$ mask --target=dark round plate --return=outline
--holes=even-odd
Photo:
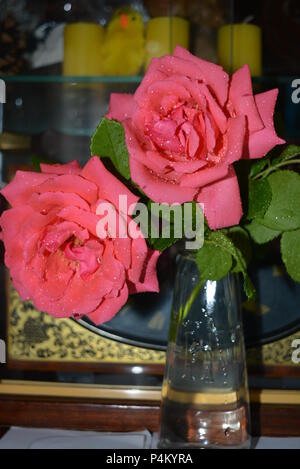
[[[246,345],[252,347],[275,341],[283,337],[287,336],[300,329],[300,315],[299,311],[300,299],[300,286],[288,278],[280,267],[276,265],[269,265],[254,270],[251,275],[257,289],[259,301],[255,302],[248,302],[243,299],[243,317]],[[161,290],[159,294],[141,294],[133,296],[123,309],[109,322],[96,327],[87,317],[79,321],[83,326],[101,335],[127,344],[159,350],[165,350],[167,345],[170,316],[173,294],[174,260],[166,255],[160,261],[160,284]]]

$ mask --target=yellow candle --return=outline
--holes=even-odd
[[[159,17],[149,20],[146,29],[146,50],[145,67],[147,69],[150,62],[153,57],[159,57],[168,54],[172,54],[176,44],[189,49],[189,22],[182,18],[169,16],[167,17]]]
[[[71,76],[92,76],[101,75],[102,71],[101,62],[101,49],[103,41],[104,31],[101,25],[90,23],[85,23],[74,23],[66,26],[64,32],[64,51],[63,74]]]
[[[219,62],[227,72],[232,73],[245,64],[248,64],[250,68],[252,76],[260,76],[262,73],[262,49],[261,28],[255,25],[245,23],[243,24],[229,24],[221,27],[218,32],[218,60]]]

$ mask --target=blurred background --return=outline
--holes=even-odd
[[[40,161],[67,162],[77,158],[82,165],[88,159],[90,138],[101,118],[106,113],[110,92],[135,92],[152,58],[171,53],[177,43],[201,58],[221,64],[230,74],[247,62],[250,66],[255,93],[275,87],[280,89],[275,118],[278,133],[290,143],[300,143],[300,71],[300,0],[76,0],[0,0],[0,77],[6,83],[6,104],[0,104],[0,169],[0,184],[8,183],[18,169],[37,169]],[[7,279],[3,280],[2,307],[0,318],[0,337],[8,336],[8,366],[0,369],[4,377],[36,379],[33,370],[43,371],[39,379],[49,380],[112,383],[120,382],[120,364],[125,364],[132,372],[129,379],[122,377],[122,382],[156,384],[161,378],[146,377],[144,371],[148,369],[150,374],[161,375],[164,361],[163,349],[167,341],[169,315],[172,299],[172,253],[167,257],[161,256],[160,269],[163,282],[160,296],[145,296],[126,306],[116,319],[104,327],[105,338],[87,322],[81,325],[69,320],[56,320],[35,310],[30,303],[22,303]],[[298,307],[300,299],[300,287],[288,281],[282,268],[276,264],[277,246],[270,255],[272,262],[263,259],[259,268],[255,267],[253,274],[260,296],[258,303],[244,303],[245,329],[248,347],[248,360],[254,371],[250,378],[254,386],[266,386],[265,379],[268,369],[273,380],[269,386],[276,386],[286,380],[284,386],[299,387],[296,365],[291,362],[291,339],[299,337],[300,323]],[[109,340],[111,333],[127,343],[122,344]],[[282,370],[275,373],[271,370],[278,367]]]
[[[32,154],[55,161],[68,161],[77,157],[82,163],[89,157],[88,140],[106,110],[111,91],[134,92],[153,57],[172,53],[175,45],[180,44],[199,57],[220,64],[230,73],[245,63],[249,63],[256,91],[278,86],[281,92],[275,120],[280,133],[290,142],[300,141],[300,107],[292,101],[293,81],[300,72],[300,3],[296,0],[159,0],[130,1],[118,0],[54,0],[50,1],[20,0],[0,0],[0,74],[6,81],[7,97],[3,121],[4,134],[1,138],[0,144],[1,150],[10,151],[8,161],[20,164],[20,151],[25,164],[32,159]],[[3,177],[7,178],[8,169],[4,158]]]

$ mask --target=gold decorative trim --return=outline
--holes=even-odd
[[[157,387],[140,387],[95,385],[60,383],[39,382],[29,381],[5,380],[0,380],[0,395],[8,394],[12,395],[35,396],[52,397],[87,398],[91,398],[113,400],[156,401],[160,401],[161,395],[161,388]]]
[[[165,364],[165,353],[160,351],[132,346],[102,337],[86,329],[81,325],[70,319],[58,319],[35,309],[31,302],[22,301],[9,280],[8,282],[8,358],[12,361],[52,362],[91,363],[102,363],[141,365],[154,364],[161,365]]]
[[[247,350],[247,364],[253,366],[261,365],[266,366],[282,366],[295,367],[293,368],[299,367],[299,364],[292,362],[292,354],[295,349],[292,346],[293,341],[296,339],[300,339],[300,331],[299,331],[289,336],[273,342],[271,342],[260,347],[251,348]]]
[[[8,380],[0,380],[0,395],[38,396],[47,397],[84,398],[91,398],[112,400],[147,401],[151,401],[159,403],[162,395],[162,391],[160,387],[148,387],[96,385],[56,383],[28,381]],[[251,402],[263,404],[284,405],[300,405],[300,390],[286,390],[250,389],[250,398]],[[224,394],[222,398],[224,403]]]
[[[26,135],[24,135],[14,134],[5,132],[0,135],[0,150],[23,150],[30,149],[31,143],[31,137]]]
[[[273,390],[263,389],[262,390],[256,389],[252,389],[250,392],[250,398],[251,402],[263,404],[273,404],[300,405],[300,390],[277,390],[271,389]]]
[[[218,392],[198,392],[200,393],[180,391],[167,387],[163,387],[162,392],[162,397],[172,401],[184,404],[201,405],[228,405],[236,403],[238,400],[238,392],[228,392],[224,393]]]
[[[164,365],[165,361],[165,353],[158,351],[127,345],[105,338],[85,329],[82,325],[68,319],[57,319],[36,310],[30,302],[23,302],[8,280],[8,356],[11,361],[41,362],[108,363],[139,365],[153,364]],[[293,350],[291,345],[294,339],[300,338],[300,331],[288,337],[262,346],[247,350],[247,364],[253,366],[261,365],[268,366],[283,366],[296,367],[300,365],[292,363],[291,355]],[[160,325],[151,323],[151,327]],[[160,320],[163,316],[156,315]]]

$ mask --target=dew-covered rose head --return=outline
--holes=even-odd
[[[158,283],[156,273],[156,264],[159,253],[148,248],[144,237],[134,239],[129,236],[121,238],[108,237],[100,239],[97,234],[97,226],[101,216],[96,214],[100,202],[109,203],[118,211],[119,205],[118,201],[119,195],[127,196],[128,205],[136,203],[138,199],[117,179],[107,171],[98,157],[92,157],[82,170],[76,161],[65,165],[41,165],[42,173],[18,171],[14,179],[1,192],[12,207],[3,213],[0,220],[2,230],[1,237],[5,246],[5,262],[10,271],[13,283],[23,300],[31,300],[38,309],[58,317],[80,316],[87,315],[96,324],[108,321],[115,315],[126,302],[129,293],[148,291],[158,291]]]
[[[242,210],[238,183],[233,166],[234,162],[243,158],[261,158],[277,144],[284,143],[276,134],[273,123],[273,116],[278,90],[276,89],[253,96],[250,72],[246,65],[233,74],[231,80],[220,66],[208,62],[194,56],[179,46],[174,50],[174,55],[153,59],[143,80],[134,95],[124,94],[112,94],[107,117],[120,121],[124,124],[127,147],[129,151],[131,178],[154,202],[180,203],[195,200],[204,205],[204,211],[210,227],[215,229],[238,224],[242,214]]]

